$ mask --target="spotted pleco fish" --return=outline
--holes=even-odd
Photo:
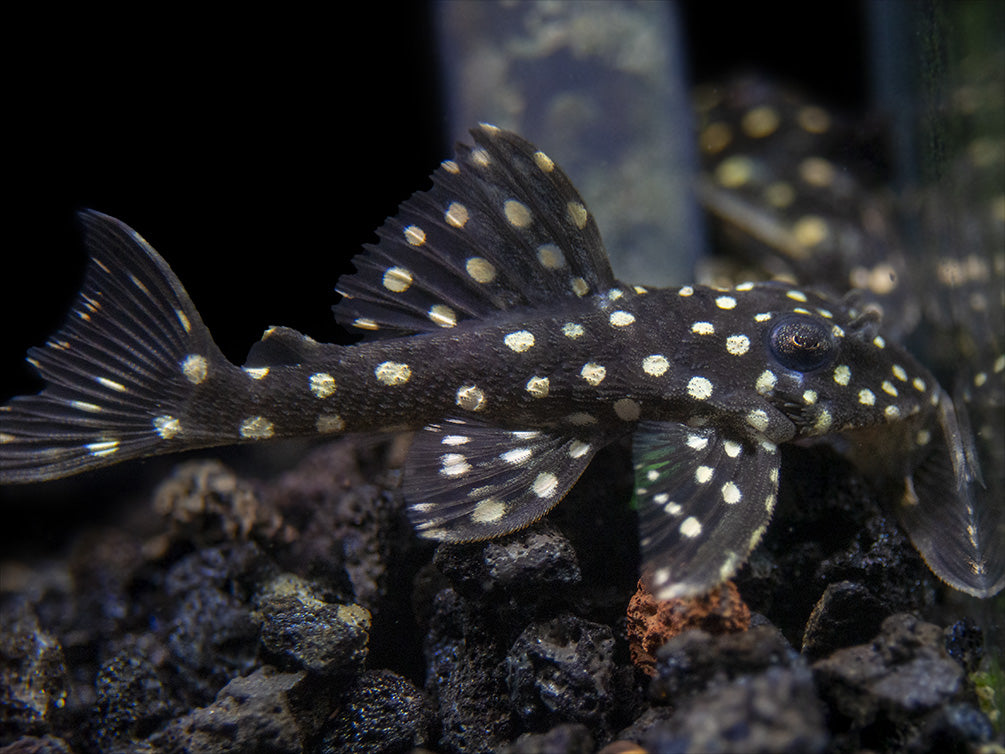
[[[864,461],[884,458],[869,471],[894,480],[907,529],[933,570],[952,587],[984,597],[1002,588],[1001,574],[986,568],[991,545],[965,531],[932,539],[940,507],[954,502],[972,482],[948,396],[917,361],[880,332],[878,314],[851,298],[828,297],[787,283],[746,283],[730,288],[695,286],[654,290],[615,281],[595,221],[568,178],[548,156],[512,133],[484,124],[433,175],[433,188],[406,201],[357,261],[357,272],[339,281],[338,322],[371,337],[357,346],[324,345],[288,328],[269,328],[241,368],[226,361],[169,265],[136,232],[96,211],[81,214],[90,261],[82,291],[63,329],[28,357],[48,383],[39,395],[15,398],[0,410],[0,483],[36,482],[153,454],[273,438],[417,429],[404,469],[403,491],[411,521],[421,536],[445,542],[478,540],[513,532],[541,518],[566,495],[600,448],[627,435],[632,437],[644,578],[655,595],[664,599],[703,593],[733,574],[760,540],[776,505],[781,443],[844,435]]]

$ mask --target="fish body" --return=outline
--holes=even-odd
[[[597,451],[622,436],[632,436],[645,580],[661,599],[703,593],[734,573],[761,538],[775,505],[779,468],[778,443],[849,433],[891,439],[890,463],[879,469],[903,488],[900,504],[912,507],[921,520],[969,481],[957,436],[947,422],[948,398],[925,368],[880,333],[878,316],[853,297],[838,299],[785,283],[745,283],[728,289],[697,286],[652,290],[615,281],[595,222],[573,186],[551,158],[514,134],[483,124],[433,176],[433,188],[408,199],[357,261],[358,271],[340,281],[336,318],[371,338],[354,346],[324,345],[288,328],[271,328],[238,367],[221,354],[183,288],[162,258],[134,230],[94,211],[81,215],[91,259],[82,293],[62,330],[28,357],[48,383],[41,394],[16,398],[0,410],[0,483],[41,481],[132,458],[192,448],[284,437],[417,429],[405,468],[403,491],[418,533],[447,543],[484,539],[520,529],[545,515],[572,487]],[[1002,586],[979,560],[929,560],[939,575],[955,587],[984,596]],[[942,483],[912,484],[917,471],[931,467],[933,455],[950,471]]]

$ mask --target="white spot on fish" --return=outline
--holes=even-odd
[[[742,498],[742,493],[734,482],[730,481],[723,485],[721,489],[723,500],[728,504],[737,504]]]
[[[449,453],[441,456],[441,460],[442,466],[439,473],[443,476],[452,477],[462,476],[472,469],[464,455],[459,453]]]
[[[396,266],[388,269],[384,274],[382,278],[382,283],[383,287],[392,292],[400,293],[408,289],[414,281],[413,275],[410,271],[402,267]]]
[[[538,247],[537,254],[540,264],[547,269],[559,269],[565,266],[566,262],[565,258],[561,250],[555,244],[547,243]]]
[[[543,151],[536,151],[533,156],[536,165],[545,173],[550,173],[554,168],[554,163]]]
[[[245,439],[260,440],[271,438],[274,434],[274,424],[263,416],[254,416],[246,419],[241,422],[239,429],[240,436]]]
[[[707,437],[695,434],[689,434],[686,439],[686,444],[694,450],[702,450],[707,447],[709,441]]]
[[[621,310],[617,310],[612,312],[609,318],[610,325],[613,327],[624,327],[633,324],[635,321],[635,316],[629,312]]]
[[[713,389],[713,385],[706,377],[696,376],[691,378],[688,384],[687,389],[688,394],[693,398],[697,400],[706,400],[712,395]]]
[[[550,472],[543,472],[537,476],[532,485],[532,489],[535,494],[542,499],[554,496],[557,490],[558,482],[556,475]]]
[[[588,221],[588,212],[584,205],[575,201],[571,201],[567,203],[567,211],[569,219],[578,229],[582,230],[586,225]]]
[[[550,382],[548,377],[540,377],[536,376],[529,379],[526,385],[526,391],[536,398],[542,398],[548,395],[550,387]]]
[[[616,415],[621,419],[625,421],[634,421],[638,420],[641,414],[641,408],[638,402],[629,398],[624,398],[615,401],[614,408]]]
[[[410,225],[405,227],[403,232],[406,240],[411,246],[421,246],[426,241],[426,234],[422,229],[415,225]]]
[[[524,447],[516,448],[505,452],[500,455],[501,460],[512,465],[519,465],[524,463],[531,458],[532,452],[530,448]]]
[[[152,424],[154,429],[161,438],[165,440],[169,440],[179,435],[182,431],[182,427],[179,421],[176,417],[169,415],[159,415],[152,420]]]
[[[436,304],[431,307],[427,313],[428,318],[438,326],[447,328],[455,326],[457,321],[456,314],[452,308],[443,304]]]
[[[112,455],[119,449],[119,440],[115,439],[91,443],[84,446],[90,454],[96,457],[104,457]]]
[[[599,385],[604,379],[606,375],[606,368],[603,366],[594,362],[589,362],[584,365],[580,371],[581,377],[593,386]]]
[[[695,517],[692,516],[685,519],[680,525],[679,530],[682,535],[689,539],[693,539],[699,536],[702,531],[702,527],[700,523]]]
[[[657,377],[661,376],[669,369],[669,363],[665,356],[661,354],[653,354],[644,358],[642,364],[644,372],[649,375]]]
[[[490,498],[477,503],[471,514],[472,522],[485,524],[495,523],[502,519],[506,512],[506,504],[494,499]]]
[[[750,346],[750,341],[747,335],[732,335],[726,338],[726,348],[728,353],[735,356],[740,356],[746,354]]]
[[[482,257],[470,257],[465,264],[465,268],[469,276],[477,282],[483,284],[491,283],[496,277],[496,268],[487,260]]]
[[[185,377],[193,384],[201,384],[208,377],[208,362],[202,355],[194,354],[190,354],[181,362],[181,370]]]
[[[310,376],[309,380],[310,390],[317,398],[322,399],[328,398],[336,392],[337,388],[336,383],[331,374],[324,372],[319,372]]]
[[[520,330],[507,334],[504,338],[505,345],[513,351],[520,353],[527,351],[535,345],[535,338],[533,334],[526,330]]]
[[[469,411],[478,411],[484,408],[486,398],[484,393],[481,389],[474,385],[464,385],[457,390],[456,397],[456,404],[462,408]]]
[[[769,427],[769,418],[766,412],[761,409],[755,409],[748,412],[745,418],[747,423],[760,432],[764,432]]]
[[[567,337],[574,340],[585,334],[585,329],[581,324],[569,322],[564,324],[562,328],[562,333]]]
[[[327,434],[341,432],[345,429],[346,424],[343,418],[337,414],[326,414],[318,416],[315,425],[317,431],[322,434]]]
[[[444,214],[444,217],[448,224],[456,228],[463,228],[469,218],[469,214],[467,208],[462,204],[458,202],[451,202]]]
[[[528,207],[516,199],[509,199],[504,202],[504,214],[511,225],[518,228],[526,228],[532,223],[532,216]]]
[[[774,388],[777,382],[777,378],[775,374],[769,370],[766,370],[761,373],[755,383],[755,390],[761,395],[765,395],[771,392]]]
[[[407,364],[389,361],[385,361],[378,365],[373,372],[378,382],[388,386],[395,386],[404,384],[409,381],[412,373],[411,367]]]

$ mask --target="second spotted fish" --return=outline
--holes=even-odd
[[[226,361],[169,265],[134,230],[95,211],[81,214],[90,260],[82,292],[62,329],[28,357],[48,384],[38,395],[15,398],[0,410],[0,482],[7,484],[53,479],[124,460],[196,448],[285,437],[418,429],[406,463],[403,491],[418,534],[448,543],[484,539],[515,531],[541,518],[565,496],[601,447],[631,434],[645,580],[658,598],[700,595],[735,573],[765,532],[776,501],[781,443],[843,433],[872,472],[893,480],[899,517],[933,570],[952,587],[984,597],[1002,589],[1000,561],[976,531],[946,531],[947,512],[966,508],[972,478],[949,399],[926,369],[881,333],[878,315],[852,298],[836,300],[784,283],[746,283],[726,290],[697,286],[655,290],[616,282],[592,215],[566,176],[546,154],[512,133],[483,124],[433,176],[433,187],[408,199],[356,262],[358,272],[340,280],[336,318],[370,338],[355,346],[324,345],[288,328],[270,328],[240,367]]]

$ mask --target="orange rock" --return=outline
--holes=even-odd
[[[732,581],[728,581],[703,596],[662,601],[655,599],[640,580],[637,591],[630,600],[627,613],[627,628],[632,662],[649,675],[655,675],[655,654],[660,647],[671,638],[689,629],[696,628],[714,634],[743,631],[750,626],[750,612]]]

